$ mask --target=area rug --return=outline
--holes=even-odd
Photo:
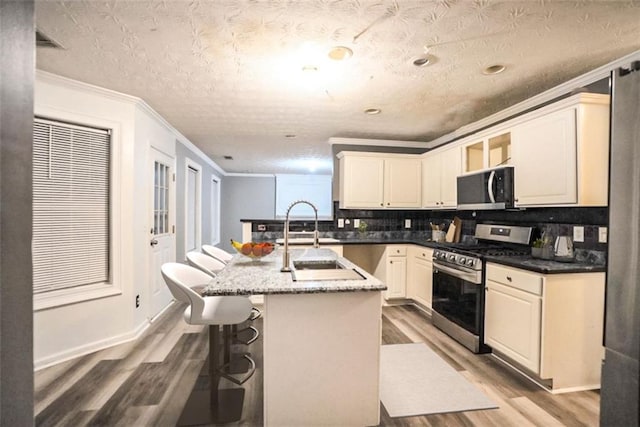
[[[402,417],[441,413],[466,411],[498,408],[485,394],[456,371],[435,353],[425,343],[413,343],[411,344],[383,345],[381,349],[381,372],[380,395],[381,401],[388,413],[392,417]]]

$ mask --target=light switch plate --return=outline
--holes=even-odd
[[[345,223],[344,218],[338,218],[338,220],[337,224],[338,228],[344,228]]]
[[[598,230],[598,239],[599,243],[607,243],[607,237],[608,239],[607,232],[607,227],[599,227]]]
[[[582,226],[574,226],[573,229],[573,238],[574,242],[584,242],[584,227]]]
[[[405,219],[404,223],[404,227],[408,229],[411,228],[411,219]]]
[[[354,228],[358,228],[360,225],[360,220],[358,219],[354,219],[353,222],[353,226]]]

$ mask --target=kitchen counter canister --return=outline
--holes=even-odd
[[[305,260],[338,260],[347,268],[354,269],[364,276],[364,280],[293,281],[291,273],[281,272],[283,248],[279,248],[271,254],[256,260],[248,258],[239,254],[234,257],[225,268],[221,271],[208,283],[203,291],[204,296],[225,295],[286,294],[296,294],[338,292],[378,291],[386,290],[386,285],[345,258],[339,257],[332,251],[328,249],[290,249],[292,261]]]

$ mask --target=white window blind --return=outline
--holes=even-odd
[[[33,266],[34,294],[87,285],[109,282],[110,266],[110,136],[108,131],[40,119],[36,119],[34,123],[33,178]]]

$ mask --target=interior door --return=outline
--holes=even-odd
[[[149,293],[151,302],[149,306],[148,317],[153,318],[171,301],[172,297],[161,275],[161,267],[163,263],[175,261],[175,237],[174,214],[175,207],[174,176],[174,169],[175,159],[151,147],[150,166],[150,179],[151,203],[149,211],[150,221],[150,237],[149,241],[150,259],[149,267],[150,289]]]

